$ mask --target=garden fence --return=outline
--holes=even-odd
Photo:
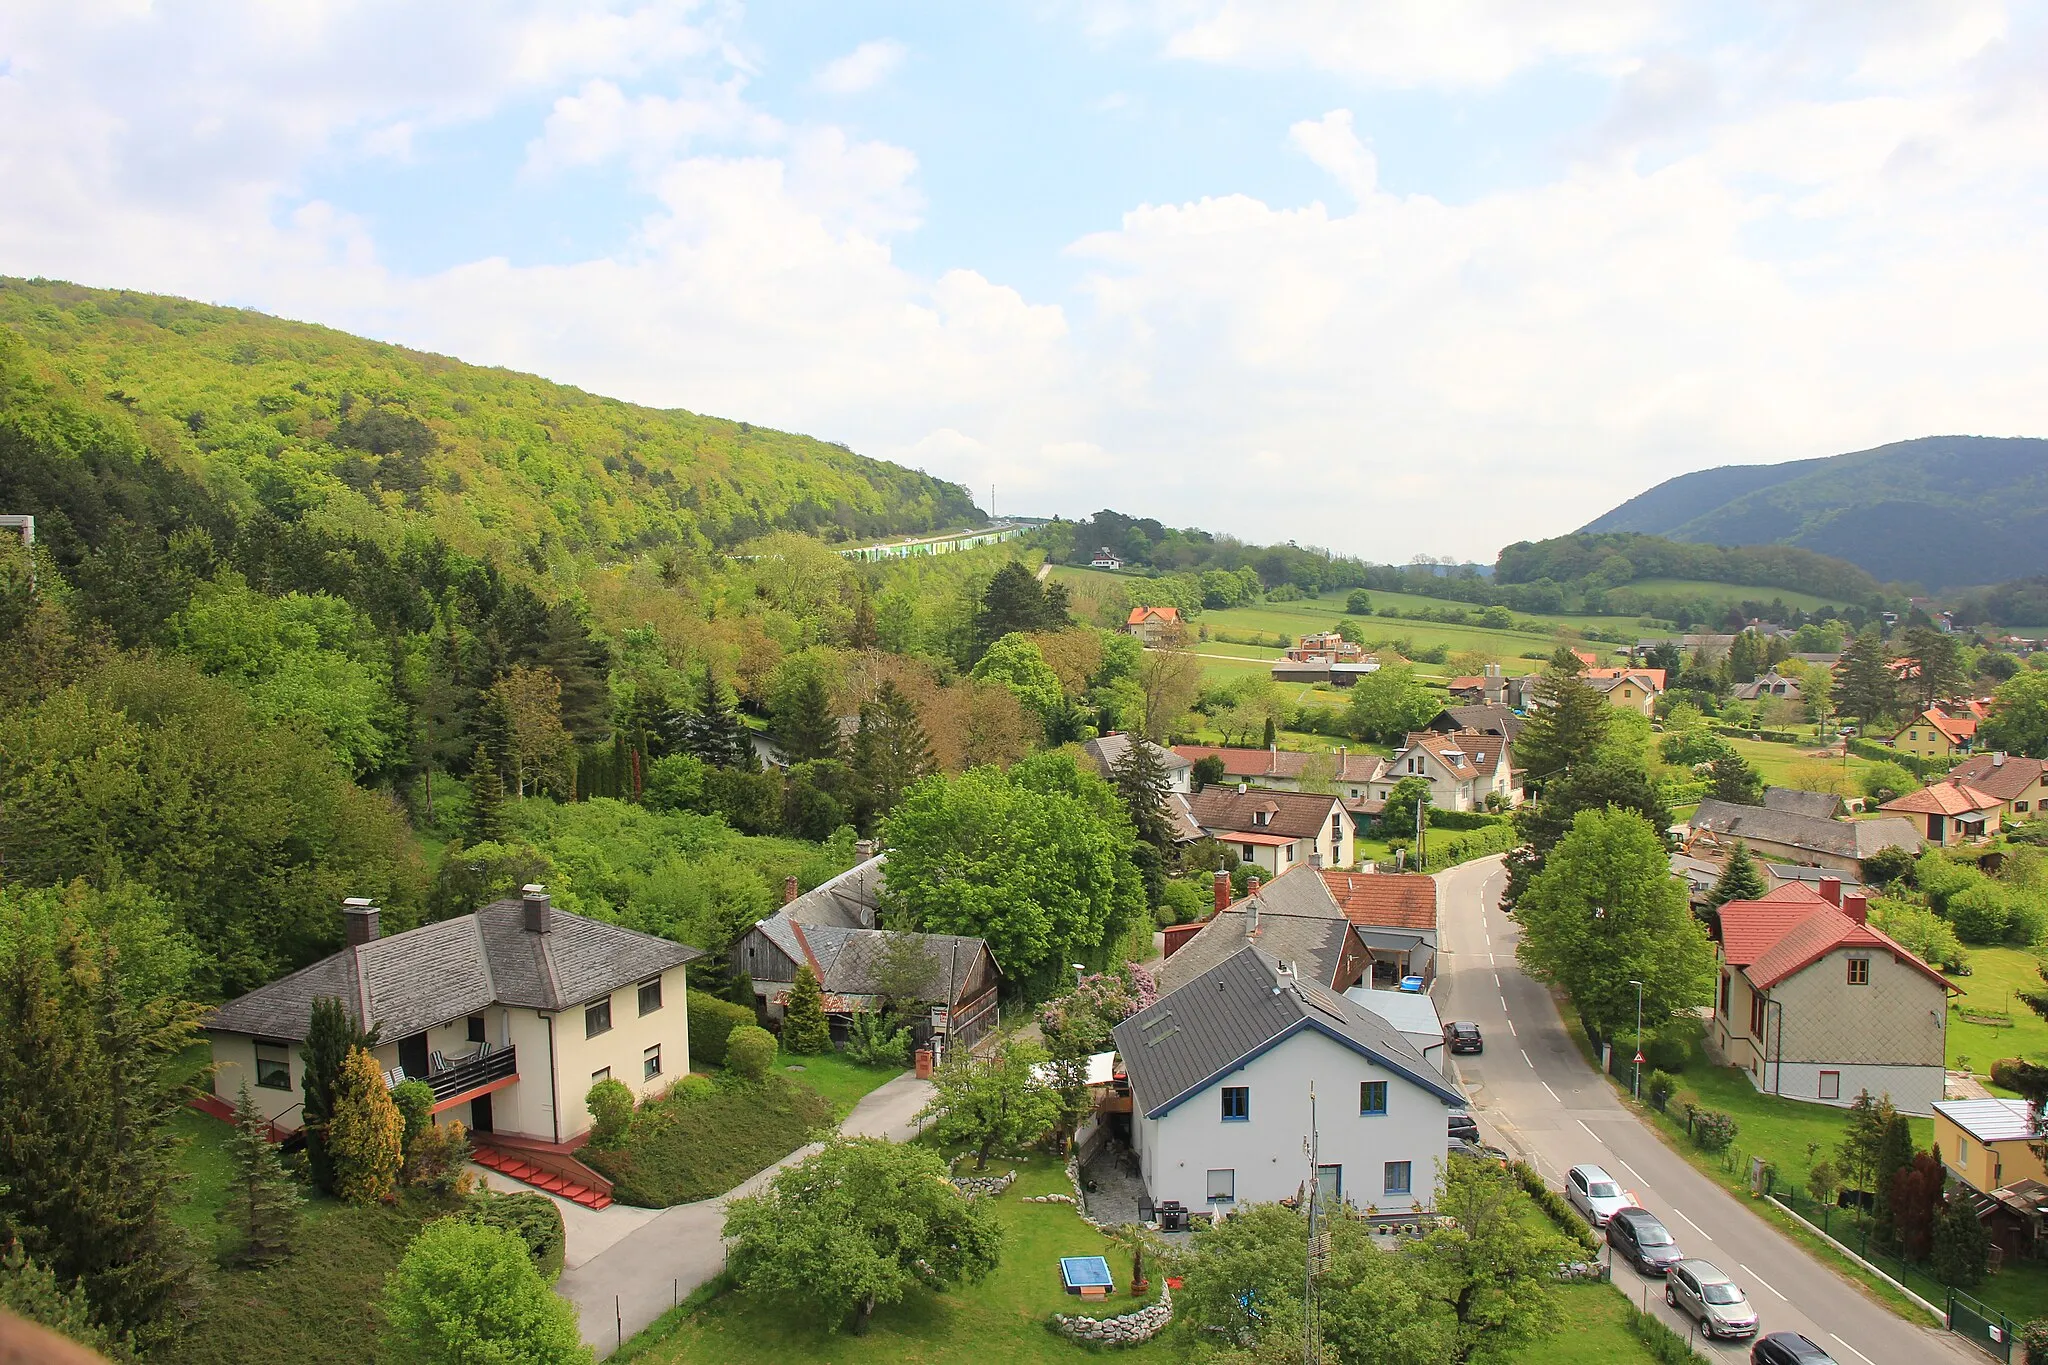
[[[1970,1341],[1994,1360],[2015,1365],[2025,1357],[2020,1345],[2021,1325],[1996,1310],[1961,1292],[1952,1289],[1947,1292],[1947,1320],[1950,1331]]]
[[[1873,1221],[1863,1209],[1815,1200],[1796,1185],[1778,1186],[1768,1181],[1764,1191],[1812,1227],[1836,1241],[1927,1302],[1938,1306],[1953,1291],[1933,1278],[1923,1263],[1908,1261],[1872,1242]]]

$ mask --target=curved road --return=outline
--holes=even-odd
[[[1566,1032],[1548,990],[1521,972],[1514,955],[1520,927],[1497,908],[1505,874],[1496,858],[1437,873],[1444,959],[1435,997],[1443,1019],[1478,1022],[1487,1044],[1484,1054],[1455,1058],[1455,1070],[1477,1117],[1501,1145],[1522,1155],[1559,1187],[1572,1164],[1599,1163],[1666,1223],[1687,1255],[1709,1260],[1743,1287],[1760,1317],[1760,1332],[1795,1330],[1824,1346],[1842,1365],[1981,1365],[1982,1357],[1928,1319],[1906,1322],[1765,1223],[1730,1193],[1694,1169],[1622,1106],[1608,1082],[1588,1065]],[[1615,1268],[1615,1283],[1640,1304],[1646,1300],[1684,1335],[1691,1320],[1664,1305],[1662,1284],[1623,1265]],[[1749,1343],[1740,1342],[1701,1347],[1715,1360],[1748,1361]]]

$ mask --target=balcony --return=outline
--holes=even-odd
[[[424,1077],[408,1077],[401,1067],[386,1074],[387,1083],[394,1086],[405,1079],[423,1079],[433,1091],[435,1112],[480,1095],[504,1088],[518,1079],[516,1048],[509,1046],[446,1062],[440,1069]]]

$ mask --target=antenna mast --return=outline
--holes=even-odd
[[[1319,1168],[1319,1131],[1317,1127],[1315,1090],[1312,1082],[1309,1088],[1310,1132],[1303,1145],[1308,1157],[1308,1237],[1304,1293],[1304,1365],[1321,1365],[1320,1320],[1316,1289],[1318,1277],[1328,1269],[1331,1251],[1331,1238],[1321,1211]]]

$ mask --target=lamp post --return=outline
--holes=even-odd
[[[1628,983],[1637,987],[1638,995],[1636,1026],[1637,1037],[1634,1064],[1633,1097],[1640,1102],[1641,1080],[1641,1067],[1643,1059],[1642,1044],[1642,1015],[1643,983],[1639,980],[1632,980]]]
[[[1085,965],[1080,963],[1072,963],[1071,966],[1075,974],[1077,989],[1082,983],[1083,977],[1086,970]]]

